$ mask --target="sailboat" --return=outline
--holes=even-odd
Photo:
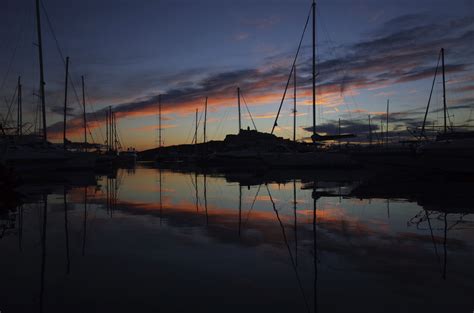
[[[417,151],[424,166],[433,169],[445,171],[470,173],[474,173],[474,166],[472,160],[474,160],[474,131],[468,131],[456,132],[452,126],[449,131],[447,122],[448,118],[447,109],[446,84],[445,73],[445,54],[444,48],[441,48],[440,53],[442,64],[443,96],[443,113],[444,120],[443,131],[437,134],[435,141],[429,141],[421,145]],[[425,128],[426,118],[429,108],[428,102],[422,129],[422,136]]]
[[[13,135],[8,135],[4,134],[0,140],[3,152],[2,155],[2,161],[7,167],[14,168],[16,172],[41,171],[78,169],[91,168],[95,165],[95,158],[89,154],[72,152],[67,150],[65,146],[61,147],[48,142],[46,116],[45,83],[44,77],[43,52],[40,11],[40,1],[36,0],[36,19],[38,46],[39,63],[40,81],[40,95],[42,126],[42,131],[40,135],[27,135],[22,133],[21,90],[20,78],[18,81],[18,111],[17,132]],[[68,70],[66,65],[65,111],[67,103],[67,84]],[[66,121],[64,125],[64,131],[66,128]]]
[[[278,151],[273,151],[268,153],[264,153],[262,157],[267,165],[271,167],[339,167],[351,167],[357,164],[351,158],[349,154],[343,153],[339,151],[328,149],[323,149],[319,147],[321,141],[333,140],[343,138],[353,137],[354,135],[350,134],[338,135],[329,135],[331,136],[321,135],[316,133],[316,45],[316,2],[313,0],[311,8],[312,22],[312,109],[313,113],[312,136],[313,145],[312,149],[303,151],[293,148],[287,147]],[[288,87],[292,74],[295,78],[295,96],[294,119],[296,119],[296,77],[295,73],[296,67],[296,60],[300,49],[303,36],[302,36],[287,84]],[[276,126],[283,101],[282,99],[272,130],[272,135]],[[294,128],[296,127],[296,121],[294,121]],[[284,99],[286,92],[286,88],[283,98]],[[296,138],[294,129],[294,139]]]
[[[116,165],[128,168],[135,166],[137,161],[138,157],[137,151],[133,147],[129,147],[124,151],[118,139],[117,122],[115,114],[111,112],[112,119],[112,123],[110,129],[112,131],[111,138],[110,142],[114,142],[109,152],[109,156],[115,157],[115,161]]]
[[[474,132],[470,131],[456,132],[452,126],[450,130],[448,124],[444,53],[443,47],[440,52],[431,90],[422,125],[418,138],[397,144],[386,145],[382,146],[371,146],[351,151],[352,156],[367,166],[378,167],[385,170],[394,167],[399,169],[408,170],[416,172],[439,172],[470,173],[474,173],[474,166],[472,162],[474,158]],[[443,103],[444,121],[443,130],[433,138],[426,135],[426,122],[439,65],[440,59],[442,63],[443,97]]]
[[[43,56],[42,43],[41,23],[40,18],[40,7],[39,0],[36,0],[37,37],[38,39],[39,65],[40,69],[40,97],[41,103],[43,128],[41,141],[38,141],[36,136],[31,136],[19,138],[15,138],[14,136],[4,136],[3,141],[6,146],[6,150],[3,157],[7,166],[11,166],[17,169],[21,167],[23,170],[26,165],[28,170],[32,168],[41,167],[51,163],[54,164],[62,163],[65,159],[64,155],[59,154],[54,148],[53,150],[47,140],[46,116],[45,101]]]
[[[130,147],[126,150],[120,151],[118,157],[118,161],[120,165],[127,167],[132,167],[136,165],[137,160],[138,156],[136,151],[135,148]]]

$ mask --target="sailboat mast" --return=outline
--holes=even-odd
[[[106,139],[106,148],[108,152],[109,149],[109,112],[106,110]]]
[[[66,118],[67,114],[67,107],[68,87],[68,80],[69,72],[68,74],[69,66],[69,57],[66,57],[66,64],[65,83],[65,88],[64,103],[63,122],[63,147],[65,151],[66,149],[66,142],[67,124]]]
[[[111,107],[110,108],[110,141],[110,145],[111,151],[114,151],[114,133],[113,120],[114,118],[113,113]]]
[[[21,76],[19,76],[18,79],[18,105],[17,128],[17,135],[21,136],[22,134],[22,93]]]
[[[45,99],[45,92],[44,85],[45,87],[43,57],[42,42],[41,22],[40,17],[40,0],[36,0],[36,16],[37,28],[38,50],[39,56],[40,78],[40,90],[41,106],[42,112],[43,134],[43,138],[45,144],[47,141],[46,114]]]
[[[84,76],[81,76],[82,84],[82,89],[83,107],[83,118],[84,136],[84,150],[87,151],[87,130],[86,113],[85,94],[84,80]]]
[[[204,120],[204,133],[203,135],[204,139],[204,143],[206,143],[206,135],[207,119],[207,111],[208,101],[208,97],[206,97],[205,99],[205,103]]]
[[[317,135],[316,134],[316,15],[316,5],[315,0],[313,0],[312,7],[312,62],[312,93],[313,99],[312,97],[313,117],[313,136]]]
[[[239,125],[239,129],[238,133],[240,133],[241,128],[242,130],[241,123],[241,111],[240,94],[240,87],[237,88],[238,104],[238,117]]]
[[[162,143],[162,108],[161,97],[161,93],[158,97],[159,115],[159,119],[158,124],[159,122],[159,128],[158,133],[159,131],[158,137],[159,143],[158,147],[161,147]]]
[[[112,148],[113,151],[116,151],[116,144],[115,140],[116,136],[115,131],[116,133],[115,124],[115,113],[113,112],[111,112],[111,116],[112,118],[111,122],[112,134],[111,138]]]
[[[113,114],[113,121],[114,137],[114,151],[118,151],[118,146],[117,133],[116,118],[116,114],[115,112],[111,113]]]
[[[113,149],[113,136],[112,119],[112,110],[110,105],[109,108],[109,132],[108,145],[111,152]]]
[[[111,107],[110,109],[110,133],[110,141],[111,149],[113,152],[115,148],[114,145],[114,113],[113,114]]]
[[[296,112],[297,93],[297,87],[296,68],[296,64],[295,64],[293,69],[294,83],[294,94],[293,113],[293,141],[296,142],[296,117],[297,111]]]
[[[430,94],[428,100],[428,102],[424,116],[421,132],[420,139],[424,136],[427,117],[429,110],[431,100],[433,91],[435,86],[436,79],[439,67],[439,64],[441,56],[441,50],[438,56],[438,60],[437,65],[435,69],[435,73],[433,79]]]
[[[197,136],[198,132],[198,109],[196,109],[195,118],[195,143],[197,146],[198,140]]]
[[[444,120],[444,133],[448,132],[447,131],[447,114],[446,95],[445,74],[445,67],[444,52],[444,48],[441,48],[442,66],[443,87],[443,102]]]

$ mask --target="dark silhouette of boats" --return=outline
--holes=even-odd
[[[241,90],[237,87],[238,131],[237,135],[227,135],[224,141],[211,144],[206,143],[207,97],[205,103],[204,126],[204,144],[197,145],[198,120],[196,111],[196,125],[194,145],[194,149],[184,145],[165,148],[161,146],[161,109],[160,110],[159,121],[160,143],[158,149],[154,151],[156,156],[155,160],[161,163],[195,163],[208,166],[253,167],[264,166],[274,168],[309,167],[329,167],[333,168],[354,166],[355,163],[348,154],[334,149],[326,149],[322,143],[328,141],[354,137],[354,134],[322,135],[316,133],[316,17],[315,4],[313,1],[305,26],[291,69],[283,96],[271,133],[258,132],[254,123],[255,130],[242,130],[241,115]],[[310,16],[312,16],[312,103],[313,115],[312,136],[313,144],[296,141],[296,61],[298,57],[304,35],[308,25]],[[294,134],[293,141],[277,137],[273,134],[276,127],[279,115],[292,77],[294,78]],[[161,98],[158,105],[161,107]]]
[[[432,86],[422,126],[419,132],[413,132],[414,139],[388,144],[388,139],[385,144],[353,147],[350,152],[352,158],[365,166],[372,167],[379,169],[393,167],[420,173],[429,173],[433,172],[444,173],[474,173],[474,165],[472,161],[474,158],[474,132],[465,130],[457,131],[455,127],[448,125],[448,109],[447,105],[445,72],[444,49],[442,48],[439,54],[438,63],[435,72]],[[443,109],[444,123],[442,127],[442,131],[437,133],[434,137],[429,137],[426,132],[426,122],[432,96],[433,90],[439,67],[440,59],[441,63],[443,88]],[[387,113],[387,123],[388,121],[388,111]]]
[[[115,116],[110,116],[106,129],[111,132],[107,136],[107,148],[105,153],[101,152],[103,145],[88,142],[88,129],[86,111],[85,80],[82,75],[82,106],[84,142],[71,142],[67,137],[68,88],[70,83],[69,64],[69,57],[63,58],[61,53],[61,60],[65,66],[63,130],[63,139],[62,144],[54,144],[48,141],[47,112],[47,105],[45,97],[45,83],[44,76],[41,8],[40,2],[36,0],[36,24],[39,65],[39,95],[41,107],[41,123],[38,134],[30,132],[28,124],[23,122],[22,85],[20,76],[13,97],[17,103],[16,125],[9,127],[10,122],[10,109],[3,124],[0,124],[0,160],[3,165],[12,168],[19,173],[35,171],[40,172],[82,170],[89,170],[107,168],[124,164],[130,166],[136,159],[136,152],[130,149],[118,154],[117,145],[117,130]],[[115,147],[111,154],[110,147]]]

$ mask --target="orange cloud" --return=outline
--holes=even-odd
[[[131,129],[131,130],[136,131],[144,132],[149,131],[156,131],[160,128],[156,125],[149,125],[145,126],[137,127]],[[174,124],[164,124],[160,127],[163,129],[170,129],[178,127],[178,125]]]

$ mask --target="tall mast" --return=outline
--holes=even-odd
[[[112,117],[112,109],[110,105],[109,108],[109,127],[109,132],[108,145],[111,152],[113,149],[113,139]]]
[[[40,77],[40,93],[42,113],[43,133],[43,139],[45,144],[47,141],[46,114],[45,99],[45,93],[44,84],[45,86],[44,75],[43,57],[42,42],[41,24],[40,15],[40,0],[36,0],[36,15],[37,29],[38,49],[39,55]]]
[[[313,117],[313,136],[317,135],[316,134],[316,15],[316,5],[315,0],[313,0],[312,7],[312,29],[313,33],[312,34],[312,91],[313,99],[312,97]]]
[[[161,147],[162,145],[162,110],[161,95],[162,94],[158,95],[158,101],[159,119],[158,124],[159,122],[159,128],[158,133],[159,131],[158,137],[159,143],[158,147]]]
[[[206,135],[207,119],[207,111],[208,101],[208,97],[206,97],[205,99],[205,103],[204,120],[204,135],[203,133],[204,139],[204,143],[206,143]]]
[[[19,76],[18,79],[18,106],[17,126],[17,135],[21,136],[22,134],[22,93],[21,76]]]
[[[438,56],[438,60],[437,65],[435,69],[435,73],[433,79],[430,94],[428,100],[428,102],[425,113],[422,126],[421,132],[420,139],[424,136],[425,131],[426,121],[429,110],[431,100],[433,91],[435,86],[436,79],[438,71],[440,59],[441,57],[441,50]]]
[[[238,117],[239,125],[239,129],[238,133],[240,133],[241,128],[242,130],[241,123],[241,112],[240,95],[240,87],[237,88],[238,104]]]
[[[386,138],[385,142],[387,146],[388,145],[389,129],[388,131],[389,123],[389,99],[387,99],[387,105],[386,122]]]
[[[197,136],[198,132],[198,109],[196,109],[195,118],[195,143],[197,146],[198,140]]]
[[[446,95],[445,76],[445,67],[444,52],[444,48],[441,48],[442,66],[443,87],[443,102],[444,120],[444,133],[448,132],[447,131],[447,114]]]
[[[68,89],[68,80],[69,72],[68,74],[69,66],[69,57],[66,57],[66,65],[65,82],[65,86],[64,105],[63,124],[63,147],[65,151],[66,149],[66,142],[67,124],[66,118],[67,114],[67,109]]]
[[[115,113],[111,111],[111,131],[112,129],[111,138],[111,147],[114,152],[116,147],[115,137],[116,139],[115,130]]]
[[[83,117],[84,135],[84,150],[87,151],[87,130],[86,113],[85,94],[84,80],[84,76],[81,76],[82,82],[82,88],[83,106]]]
[[[109,113],[107,109],[106,112],[106,142],[106,148],[108,152],[109,150]]]
[[[117,134],[116,117],[116,113],[114,112],[112,113],[113,117],[113,121],[114,137],[114,151],[118,151],[118,145]]]
[[[115,151],[115,126],[114,128],[115,122],[114,123],[115,117],[115,115],[113,111],[111,111],[111,131],[112,129],[111,138],[111,147],[112,151]]]
[[[297,113],[296,109],[297,95],[296,82],[297,84],[296,71],[296,64],[295,64],[293,69],[294,83],[294,94],[293,113],[293,141],[296,142],[296,115]]]

